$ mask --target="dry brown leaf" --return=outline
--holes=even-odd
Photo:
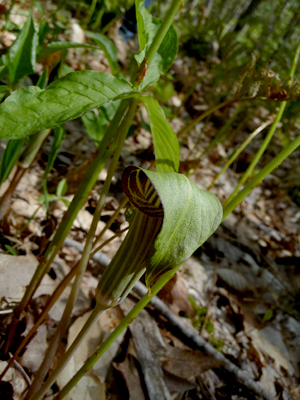
[[[144,400],[146,399],[144,394],[139,375],[138,371],[135,365],[133,357],[127,354],[125,360],[121,363],[113,363],[114,367],[120,372],[124,379],[129,393],[129,400]]]
[[[93,327],[75,354],[61,374],[58,380],[58,385],[62,388],[74,375],[82,366],[84,362],[97,348],[100,344],[110,333],[121,320],[121,315],[117,307],[116,308],[105,311],[97,322]],[[83,379],[79,381],[77,385],[70,391],[69,399],[76,400],[105,400],[105,381],[108,370],[118,350],[125,333],[118,338],[93,367],[89,374]],[[91,313],[87,313],[77,319],[69,330],[68,341],[68,345],[73,342],[79,331],[88,318]]]
[[[169,304],[169,307],[173,313],[177,315],[181,312],[187,313],[186,314],[191,317],[194,316],[193,309],[189,300],[188,295],[188,291],[184,281],[181,274],[177,273],[164,287],[159,293],[158,296]]]
[[[48,346],[47,339],[47,329],[45,325],[41,325],[38,329],[36,334],[30,342],[26,349],[26,350],[21,359],[20,364],[27,369],[32,372],[37,372],[44,358],[46,350]]]
[[[198,351],[185,350],[173,347],[169,345],[167,348],[167,353],[164,357],[162,363],[162,368],[170,374],[174,375],[180,378],[186,379],[190,382],[193,382],[195,378],[204,372],[210,369],[219,367],[224,364],[216,359],[211,355],[205,354]]]

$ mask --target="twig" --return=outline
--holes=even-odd
[[[245,386],[260,396],[265,400],[275,400],[275,398],[264,390],[259,384],[247,376],[247,374],[241,370],[234,364],[228,360],[225,356],[214,348],[204,339],[186,325],[180,318],[170,311],[166,304],[161,301],[158,297],[153,297],[150,302],[151,305],[175,327],[180,331],[181,335],[185,337],[189,343],[191,343],[200,350],[212,355],[218,360],[224,363],[223,369],[231,374],[235,376],[235,378]],[[139,295],[144,296],[148,291],[145,285],[138,281],[135,285],[134,288]],[[83,249],[78,242],[77,248],[78,250]],[[102,260],[101,264],[105,266],[109,265]]]
[[[23,376],[28,386],[32,385],[31,384],[31,381],[27,374],[21,365],[15,360],[13,362],[15,367]],[[14,357],[13,356],[10,352],[9,355],[10,357]]]

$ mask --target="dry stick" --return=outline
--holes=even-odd
[[[115,171],[123,145],[136,110],[139,100],[134,98],[123,121],[116,145],[115,151],[111,161],[107,176],[100,195],[93,218],[91,226],[88,233],[83,253],[79,265],[74,283],[62,317],[59,323],[54,337],[47,350],[45,357],[35,378],[24,400],[37,400],[42,397],[52,384],[53,377],[51,376],[42,384],[49,369],[58,347],[67,328],[72,311],[79,292],[81,283],[89,258],[92,249],[94,236],[111,182],[111,180]],[[92,322],[96,322],[103,310],[97,303],[89,319],[78,336],[81,340],[76,341],[76,346],[73,351],[78,347],[84,336],[92,326]],[[62,367],[61,362],[57,369]]]
[[[2,380],[9,368],[10,368],[30,339],[47,316],[49,312],[67,286],[71,281],[75,275],[79,262],[76,263],[69,272],[58,285],[49,299],[39,318],[23,340],[22,341],[13,355],[9,361],[6,367],[0,376],[0,381]],[[96,254],[104,247],[114,239],[127,230],[129,228],[126,228],[111,237],[104,242],[95,250],[90,254],[90,258],[92,258],[103,265],[107,265],[110,261],[110,259],[102,253]],[[74,247],[82,253],[83,249],[83,245],[80,243],[73,240],[67,238],[65,242],[66,246]]]
[[[164,316],[173,326],[179,330],[182,335],[186,338],[188,343],[192,343],[199,349],[212,355],[224,364],[223,368],[228,372],[233,375],[248,388],[261,396],[266,400],[275,400],[273,396],[269,395],[261,386],[251,379],[235,365],[231,362],[221,353],[214,348],[204,339],[197,333],[191,329],[177,316],[172,312],[162,300],[155,296],[150,300],[150,304]],[[137,291],[140,296],[144,296],[149,293],[145,285],[138,281],[134,286],[134,290]],[[78,243],[78,250],[83,252],[83,246]],[[64,398],[59,395],[54,400]],[[106,266],[109,264],[110,260],[109,260]]]

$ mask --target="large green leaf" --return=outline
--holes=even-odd
[[[167,71],[173,63],[176,57],[178,50],[178,43],[177,34],[175,28],[171,26],[164,38],[156,54],[150,64],[143,80],[140,86],[140,90],[144,90],[159,79],[160,75]],[[145,41],[145,45],[139,53],[134,56],[139,64],[143,61],[148,50],[156,34],[162,23],[160,19],[152,17],[148,10],[144,7],[144,2],[140,2],[139,7],[139,13],[136,15],[139,17],[140,25],[143,26],[142,33],[139,34],[140,46]],[[144,35],[144,40],[141,40],[140,35]],[[143,24],[141,21],[142,18]]]
[[[10,85],[12,87],[23,77],[29,74],[34,73],[36,60],[37,33],[34,26],[33,20],[30,15],[22,30],[10,48],[7,59]]]
[[[57,52],[66,50],[70,48],[90,48],[97,49],[97,47],[93,45],[71,42],[51,42],[53,43],[49,43],[46,47],[42,48],[38,54],[37,59],[38,61],[43,59],[44,58],[49,56],[52,54]]]
[[[87,36],[95,41],[96,43],[104,53],[110,65],[110,66],[112,73],[116,73],[115,72],[118,68],[118,59],[116,47],[112,41],[104,35],[94,32],[86,31]]]
[[[158,102],[158,101],[152,98],[142,96],[141,98],[147,111],[150,123],[150,126],[153,137],[156,162],[156,171],[161,172],[178,172],[179,166],[179,146],[177,138],[166,118],[163,111]]]
[[[200,189],[184,175],[174,172],[154,172],[135,167],[129,167],[124,170],[122,178],[122,188],[129,199],[140,211],[149,215],[149,225],[153,215],[161,216],[161,209],[163,209],[163,223],[160,231],[154,240],[151,252],[147,260],[146,271],[146,283],[149,288],[165,272],[172,269],[181,264],[189,258],[197,248],[201,246],[218,227],[222,219],[222,207],[220,201],[211,193]],[[160,199],[159,203],[151,186],[153,186]]]
[[[27,87],[17,90],[0,105],[0,138],[4,139],[21,138],[43,129],[52,128],[60,124],[78,117],[85,112],[99,107],[103,104],[111,100],[116,100],[122,98],[130,97],[136,94],[133,90],[132,85],[126,81],[112,76],[108,74],[92,71],[80,71],[69,74],[62,78],[55,81],[43,90],[37,87]]]

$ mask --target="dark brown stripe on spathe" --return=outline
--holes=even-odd
[[[137,208],[141,212],[149,216],[156,217],[163,217],[164,214],[162,205],[159,197],[152,183],[145,173],[141,170],[134,166],[130,166],[125,169],[122,175],[121,183],[124,192],[128,198],[131,204]]]

